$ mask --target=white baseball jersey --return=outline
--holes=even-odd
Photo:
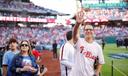
[[[70,70],[71,72],[72,67],[74,64],[74,60],[75,54],[74,56],[75,50],[73,46],[73,45],[68,42],[66,42],[60,49],[60,62],[61,72],[61,76],[68,76],[69,76]],[[66,71],[67,71],[67,75],[66,75]],[[66,69],[67,69],[68,70],[66,70]]]
[[[81,38],[79,38],[75,46],[76,50],[75,59],[75,63],[71,71],[69,76],[93,76],[94,74],[94,62],[97,57],[99,58],[99,62],[100,64],[104,64],[105,63],[103,55],[101,46],[97,43],[95,41],[91,43],[86,42],[85,39]]]

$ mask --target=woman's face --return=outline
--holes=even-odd
[[[24,41],[21,43],[21,50],[24,51],[28,51],[29,50],[29,46],[28,42]]]

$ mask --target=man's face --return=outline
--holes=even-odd
[[[11,48],[9,49],[15,50],[17,47],[19,45],[15,42],[11,42],[9,47]]]
[[[88,38],[93,37],[94,33],[94,30],[92,26],[90,25],[86,27],[85,25],[84,29],[85,37],[90,37]]]

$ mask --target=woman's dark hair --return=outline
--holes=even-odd
[[[66,34],[66,36],[67,40],[71,40],[72,38],[72,31],[68,31]]]

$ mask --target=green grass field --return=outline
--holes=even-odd
[[[111,74],[112,74],[111,68],[112,68],[111,64],[113,63],[111,63],[113,59],[114,66],[118,69],[118,71],[114,69],[113,74],[113,76],[123,76],[128,76],[128,59],[114,59],[108,56],[111,54],[120,53],[127,53],[128,55],[128,48],[126,51],[126,48],[119,47],[118,49],[116,46],[116,44],[106,44],[105,47],[104,51],[103,51],[105,59],[105,63],[102,68],[101,76],[112,76]]]
[[[128,48],[126,51],[126,48],[122,48],[122,47],[117,48],[115,44],[106,44],[104,51],[105,63],[103,66],[101,74],[103,75],[101,76],[112,76],[111,73],[112,73],[111,68],[112,68],[111,65],[112,59],[114,64],[114,65],[118,70],[118,71],[114,69],[113,76],[128,76],[128,59],[114,59],[110,57],[109,58],[109,54],[120,53],[128,53]],[[119,72],[120,71],[122,72]]]

